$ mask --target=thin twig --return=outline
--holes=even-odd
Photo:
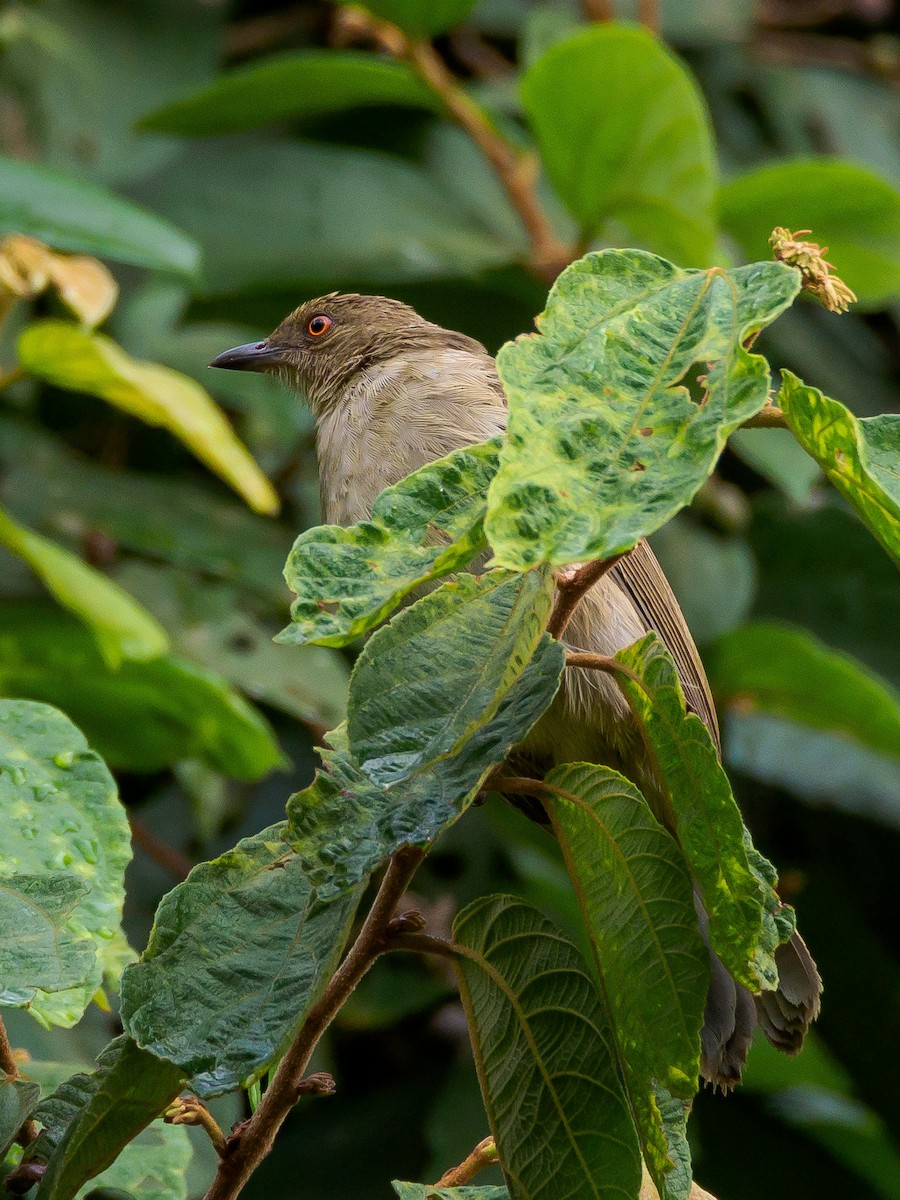
[[[613,657],[587,652],[567,652],[565,666],[585,669],[596,670],[614,675],[618,674],[627,676],[640,687],[644,687],[643,681],[634,670]]]
[[[557,577],[557,597],[548,625],[548,632],[555,638],[561,638],[576,608],[587,591],[603,577],[625,554],[619,554],[603,560],[597,560],[579,568],[569,577]]]
[[[480,1142],[476,1146],[463,1162],[447,1171],[434,1186],[438,1188],[445,1188],[462,1186],[466,1184],[486,1168],[499,1162],[499,1156],[493,1136],[488,1136]]]
[[[661,17],[660,13],[659,0],[638,0],[638,10],[637,15],[639,23],[644,26],[652,32],[656,34],[660,33],[661,23]]]
[[[614,0],[582,0],[582,7],[586,18],[591,21],[602,22],[614,21],[616,17]]]
[[[396,853],[391,860],[371,909],[355,942],[319,1000],[310,1011],[300,1031],[282,1059],[254,1115],[228,1139],[215,1178],[204,1200],[234,1200],[259,1164],[271,1150],[278,1131],[296,1102],[309,1061],[321,1037],[374,961],[389,946],[387,930],[394,911],[424,855],[424,849],[406,848]]]
[[[196,1096],[188,1095],[176,1099],[165,1109],[162,1119],[166,1124],[200,1126],[205,1130],[220,1157],[225,1151],[226,1141],[224,1133],[208,1108]]]
[[[130,814],[129,818],[133,842],[155,863],[179,881],[183,881],[194,867],[191,860],[181,851],[156,837],[139,817]]]
[[[15,1057],[2,1016],[0,1014],[0,1069],[9,1079],[14,1081],[20,1077],[19,1065]],[[22,1125],[16,1134],[15,1141],[24,1148],[32,1142],[37,1137],[37,1125],[33,1120],[27,1119]]]
[[[25,377],[25,370],[20,366],[16,366],[5,372],[0,373],[0,392]]]

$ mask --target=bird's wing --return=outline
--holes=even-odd
[[[717,719],[713,699],[699,653],[668,581],[647,542],[641,540],[634,549],[614,566],[611,572],[617,583],[626,593],[648,628],[656,632],[674,658],[681,681],[688,709],[698,715],[707,726],[719,751],[721,746]]]

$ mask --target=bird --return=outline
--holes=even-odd
[[[460,448],[504,434],[507,421],[506,397],[492,357],[479,341],[426,320],[407,304],[386,297],[335,292],[300,304],[266,339],[225,350],[209,366],[274,374],[302,394],[315,419],[322,516],[326,524],[347,525],[368,519],[379,492],[417,469]],[[704,722],[721,756],[721,743],[714,701],[701,658],[672,589],[646,540],[641,540],[586,593],[564,632],[566,648],[609,656],[654,631],[671,654],[680,675],[687,708]],[[798,932],[776,951],[779,990],[753,995],[734,980],[710,948],[710,980],[701,1035],[700,1075],[725,1091],[739,1081],[757,1025],[776,1048],[790,1055],[798,1053],[810,1024],[818,1015],[822,985],[815,963]],[[612,678],[603,672],[570,667],[552,704],[521,749],[533,770],[545,771],[564,762],[585,761],[610,765],[637,783],[664,824],[664,803],[632,712]],[[707,944],[706,916],[695,890],[699,924]]]

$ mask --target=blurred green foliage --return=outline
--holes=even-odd
[[[70,321],[64,289],[26,296],[10,310],[0,336],[2,371],[23,360],[31,377],[3,376],[0,426],[0,694],[58,703],[112,765],[135,827],[137,854],[128,874],[125,928],[140,948],[159,900],[191,863],[211,858],[283,816],[284,796],[312,779],[312,743],[343,714],[349,663],[343,651],[269,644],[286,620],[290,595],[280,576],[293,536],[318,520],[311,422],[297,399],[271,380],[202,372],[217,351],[262,336],[301,299],[336,288],[387,292],[496,349],[543,309],[547,285],[531,270],[529,241],[494,172],[417,77],[349,27],[329,2],[41,0],[0,11],[0,228],[108,262],[121,294],[105,328],[121,349]],[[742,431],[693,505],[653,539],[712,671],[725,727],[725,760],[756,843],[782,866],[785,898],[796,904],[827,985],[817,1037],[795,1064],[755,1047],[745,1089],[726,1100],[701,1093],[689,1133],[698,1176],[719,1197],[900,1197],[900,1104],[888,1070],[900,1057],[900,940],[891,914],[900,841],[900,744],[896,737],[900,613],[894,568],[854,513],[785,433]],[[757,348],[866,419],[886,411],[897,395],[900,273],[900,27],[890,4],[668,0],[657,5],[663,48],[643,29],[586,25],[593,5],[557,0],[395,1],[368,5],[415,36],[437,36],[442,58],[500,131],[545,163],[538,190],[558,238],[590,245],[640,245],[692,268],[762,257],[773,225],[810,227],[861,301],[847,317],[801,302],[761,335]],[[335,1072],[341,1103],[301,1105],[244,1195],[366,1200],[390,1196],[389,1178],[435,1178],[486,1133],[460,1007],[439,966],[385,960],[360,988],[314,1064]],[[554,843],[492,801],[447,831],[415,882],[433,928],[487,890],[515,890],[577,935],[577,916]],[[84,1069],[119,1027],[95,1006],[72,1032],[45,1029],[6,1009],[12,1040],[42,1062]],[[279,491],[280,517],[255,515],[190,453],[208,440],[151,405],[163,367],[213,426],[220,452],[202,460],[264,512],[276,503],[244,445]],[[165,1128],[152,1186],[140,1183],[124,1156],[103,1183],[148,1197],[177,1195],[188,1135]],[[61,325],[82,349],[77,371],[41,371],[38,335]],[[211,1146],[192,1129],[188,1191],[200,1196],[214,1168]],[[233,1096],[216,1109],[223,1128],[244,1114]],[[108,619],[111,588],[124,589],[115,621]],[[228,412],[236,436],[195,381]],[[638,6],[622,0],[617,15],[634,19]]]

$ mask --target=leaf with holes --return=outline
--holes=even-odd
[[[896,563],[900,566],[900,415],[894,413],[860,420],[844,406],[815,388],[807,386],[789,371],[784,371],[777,401],[792,432],[802,446],[819,464],[832,484],[854,508],[868,528]]]
[[[291,608],[292,623],[276,640],[294,644],[346,645],[378,625],[415,587],[463,567],[485,549],[483,522],[488,484],[496,471],[499,438],[480,445],[463,448],[417,471],[380,494],[373,506],[371,520],[348,526],[318,526],[299,535],[285,566],[285,579],[296,596]]]
[[[577,949],[552,922],[525,902],[505,895],[479,898],[456,918],[453,935],[462,952],[453,959],[470,1031],[484,1101],[512,1198],[591,1200],[606,1192],[637,1196],[641,1174],[638,1141],[618,1071],[612,1030],[592,979]]]
[[[731,270],[687,271],[641,251],[604,251],[590,254],[568,268],[555,283],[535,334],[524,336],[500,349],[497,366],[509,400],[509,435],[501,451],[499,470],[490,487],[486,531],[499,565],[521,569],[543,562],[557,565],[618,554],[661,526],[689,502],[713,469],[729,434],[766,403],[771,375],[765,359],[744,349],[744,340],[779,316],[799,291],[800,273],[780,263],[761,263]],[[683,382],[695,363],[705,363],[705,400],[696,404]]]

